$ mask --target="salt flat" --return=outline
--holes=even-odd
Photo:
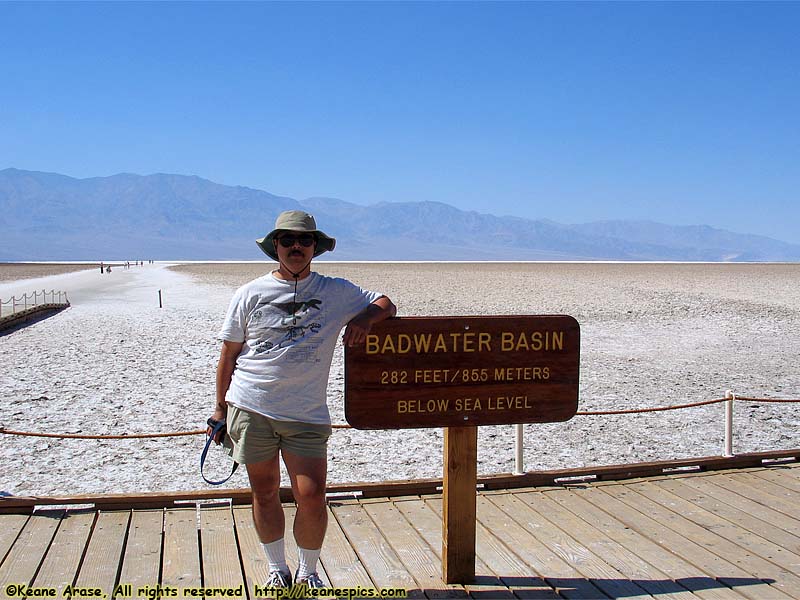
[[[97,265],[81,263],[4,263],[0,262],[0,282],[11,282],[26,279],[45,277],[58,274],[93,269],[99,270],[99,262]]]
[[[797,398],[800,394],[800,264],[417,263],[317,263],[314,268],[324,274],[347,277],[363,287],[385,292],[397,303],[400,316],[570,314],[582,324],[580,411],[669,405],[721,397],[728,388],[740,395]],[[0,297],[46,287],[67,290],[73,306],[56,316],[0,338],[0,397],[7,408],[0,421],[7,429],[98,434],[192,430],[202,428],[213,404],[215,367],[220,344],[215,338],[234,288],[272,269],[271,263],[159,265],[115,269],[110,275],[87,271],[0,284]],[[205,487],[197,471],[203,436],[126,441],[57,440],[3,435],[0,439],[0,493],[18,495],[199,489]],[[525,468],[556,468],[720,454],[723,435],[722,404],[685,410],[635,415],[574,418],[567,423],[526,425]],[[441,476],[442,430],[335,431],[330,444],[331,482]],[[735,449],[740,452],[800,447],[800,405],[737,403]],[[479,472],[483,474],[513,471],[513,426],[484,427],[479,430]],[[334,422],[343,423],[343,356],[340,347],[334,357],[328,394]],[[246,474],[237,472],[229,487],[247,486]],[[211,459],[220,474],[228,464],[216,452]],[[165,308],[157,307],[160,289]]]

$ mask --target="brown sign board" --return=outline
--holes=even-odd
[[[566,421],[576,414],[578,403],[580,328],[573,316],[540,316],[438,317],[406,317],[389,319],[373,326],[364,345],[345,348],[345,418],[352,427],[362,429],[395,429],[429,427],[448,427]]]

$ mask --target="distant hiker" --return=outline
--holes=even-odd
[[[317,564],[327,525],[325,493],[327,473],[327,442],[332,430],[326,399],[329,371],[336,342],[342,327],[346,326],[343,342],[349,346],[363,344],[372,325],[396,314],[395,306],[386,295],[365,290],[346,280],[324,276],[311,271],[311,259],[334,248],[336,241],[317,229],[313,216],[301,211],[285,211],[278,216],[274,229],[256,244],[279,264],[277,269],[239,288],[231,301],[219,336],[223,341],[216,377],[216,406],[207,431],[210,436],[214,427],[227,418],[227,435],[222,431],[217,434],[235,461],[246,465],[252,491],[254,524],[269,562],[268,587],[289,588],[293,578],[286,561],[284,543],[285,518],[279,495],[281,456],[289,474],[297,510],[294,522],[294,535],[299,551],[299,565],[293,584],[317,588],[325,587],[317,573]]]
[[[104,264],[101,260],[100,267],[100,271],[102,275],[104,271]]]

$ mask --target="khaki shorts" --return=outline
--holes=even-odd
[[[330,425],[311,424],[293,421],[279,421],[229,405],[227,416],[227,434],[223,443],[230,456],[237,462],[244,464],[260,462],[274,458],[280,449],[296,455],[307,457],[322,458],[327,457],[327,441],[331,434],[332,429]]]

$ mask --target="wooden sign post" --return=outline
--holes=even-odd
[[[449,427],[444,429],[443,505],[442,566],[443,581],[447,583],[461,583],[471,581],[475,575],[476,520],[477,452],[477,427]]]
[[[452,317],[430,318],[417,317],[389,319],[375,325],[362,346],[345,348],[345,418],[352,427],[363,429],[391,429],[433,427],[445,427],[443,478],[444,503],[442,568],[444,582],[465,584],[475,576],[476,488],[477,478],[477,425],[487,425],[566,421],[577,412],[579,365],[580,329],[576,320],[568,316],[511,316],[507,317]]]

